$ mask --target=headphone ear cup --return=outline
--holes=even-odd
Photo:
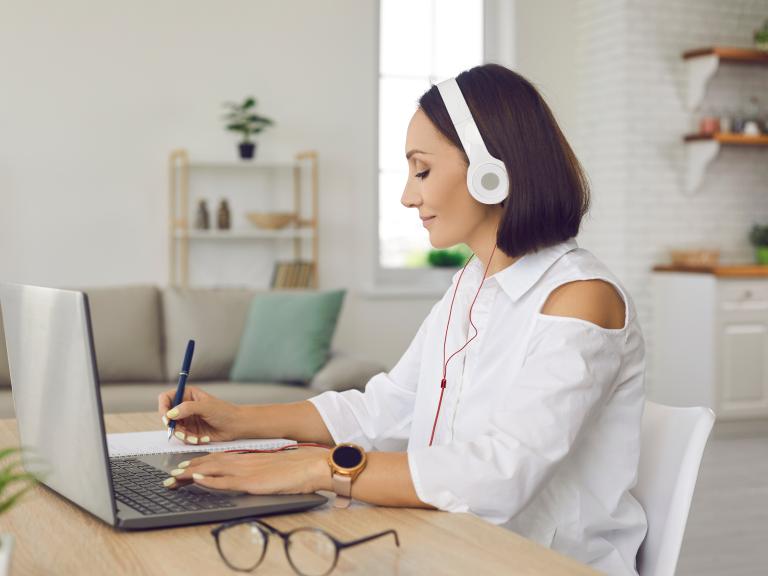
[[[467,183],[470,194],[479,202],[485,204],[498,204],[508,196],[509,186],[508,176],[504,165],[501,161],[491,158],[477,165],[470,164],[467,173]]]

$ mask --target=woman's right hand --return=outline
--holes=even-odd
[[[177,390],[172,389],[160,394],[158,398],[158,409],[166,427],[171,419],[176,421],[174,435],[181,440],[189,444],[204,444],[209,442],[230,441],[238,438],[236,431],[240,416],[238,406],[215,397],[194,386],[187,386],[182,402],[172,410],[172,404]]]

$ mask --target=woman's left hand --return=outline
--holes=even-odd
[[[187,484],[191,481],[200,486],[215,489],[241,491],[253,494],[302,494],[331,489],[331,474],[327,461],[328,449],[316,447],[303,447],[271,453],[213,453],[180,463],[178,468],[171,471],[171,477],[164,482],[167,487],[174,488]]]

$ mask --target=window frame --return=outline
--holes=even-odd
[[[458,269],[426,267],[417,268],[401,267],[381,267],[380,252],[381,247],[379,230],[380,220],[380,192],[379,183],[381,171],[379,160],[379,135],[381,74],[381,0],[375,0],[375,71],[374,78],[375,86],[374,95],[375,103],[374,156],[373,187],[375,194],[372,208],[373,220],[373,257],[368,259],[371,264],[368,274],[370,281],[363,291],[369,297],[414,297],[422,296],[430,298],[443,295],[453,276]],[[489,22],[494,5],[494,0],[481,0],[482,2],[483,44],[481,62],[488,62],[489,44],[494,38],[493,31],[489,29]],[[438,78],[430,73],[428,77],[431,84]]]

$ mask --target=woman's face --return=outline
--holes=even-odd
[[[473,241],[481,234],[482,225],[490,223],[493,207],[477,202],[469,193],[466,180],[467,166],[462,152],[440,133],[422,110],[418,109],[414,114],[408,126],[406,141],[406,154],[409,166],[409,174],[401,200],[404,206],[417,208],[421,219],[432,217],[424,223],[429,232],[430,242],[434,248],[448,248],[460,243],[466,243],[472,248]]]

